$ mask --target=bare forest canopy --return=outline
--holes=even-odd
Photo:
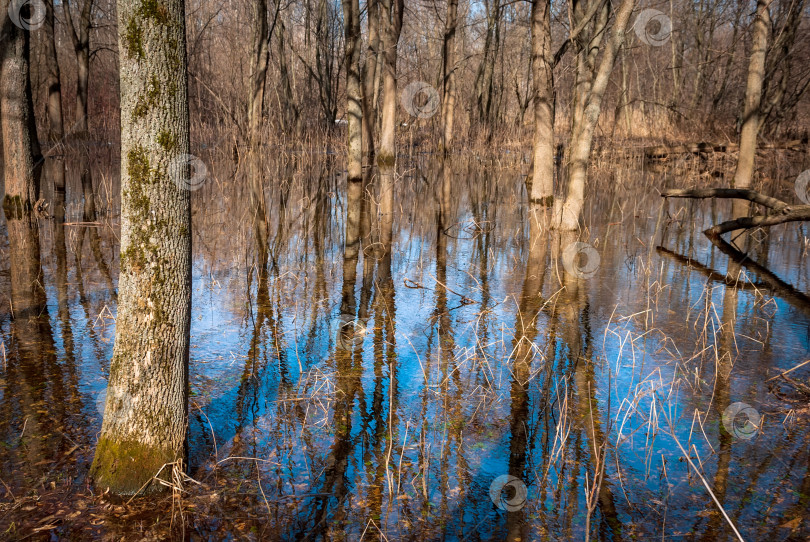
[[[736,142],[741,125],[756,2],[733,0],[637,1],[623,36],[600,113],[596,137],[646,139],[655,143]],[[447,22],[445,2],[407,0],[403,5],[395,68],[399,85],[396,121],[437,136],[441,133],[441,115],[425,115],[438,109],[430,92],[442,95],[446,73],[455,75],[456,94],[455,143],[473,146],[494,136],[504,146],[519,146],[531,142],[532,102],[535,95],[532,74],[531,2],[499,0],[457,2],[458,17],[451,71],[442,64]],[[268,16],[264,31],[268,52],[262,133],[263,143],[298,142],[339,129],[347,117],[344,11],[337,0],[258,2]],[[245,143],[249,137],[249,100],[256,53],[256,4],[241,0],[189,0],[186,4],[191,124],[194,144]],[[117,142],[119,134],[118,40],[115,3],[110,0],[76,0],[54,3],[55,39],[67,133],[84,127],[75,95],[86,91],[91,139]],[[803,138],[809,119],[807,92],[810,80],[810,45],[807,3],[802,0],[775,0],[770,4],[771,20],[762,91],[761,137],[771,140]],[[599,50],[592,56],[578,54],[579,48],[603,45],[620,2],[552,2],[550,8],[554,125],[558,133],[568,132],[577,97],[577,62],[598,62]],[[48,33],[42,29],[31,33],[31,79],[41,139],[45,140],[46,107],[49,84]],[[360,65],[366,68],[375,52],[382,58],[381,11],[396,19],[397,2],[359,4],[361,38]],[[600,34],[579,33],[592,41],[569,41],[578,10],[593,12],[588,28],[607,18]],[[372,108],[382,108],[383,62],[373,62]],[[411,82],[426,85],[414,96],[407,96]],[[88,89],[76,88],[85,69]],[[368,39],[380,41],[372,50]]]

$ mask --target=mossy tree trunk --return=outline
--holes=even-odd
[[[362,91],[359,66],[361,49],[360,15],[359,0],[342,0],[344,20],[347,106],[347,159],[348,181],[362,182]]]
[[[404,7],[404,0],[380,0],[382,8],[381,12],[383,77],[383,93],[382,116],[378,162],[381,165],[394,165],[396,155],[395,142],[397,103],[397,66],[398,44],[401,32]]]
[[[551,49],[551,0],[534,0],[531,11],[532,63],[532,73],[534,89],[534,122],[533,161],[530,198],[531,203],[550,207],[553,203],[554,185],[554,135],[553,131],[554,115],[553,71],[553,55]]]
[[[114,351],[111,363],[104,418],[91,473],[96,486],[117,495],[132,495],[146,485],[144,492],[156,492],[165,486],[150,482],[165,464],[178,462],[184,459],[187,423],[189,334],[191,298],[191,232],[188,153],[189,139],[184,0],[119,0],[117,7],[119,36],[121,96],[122,211],[119,298]]]

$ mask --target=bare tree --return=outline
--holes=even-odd
[[[359,0],[342,0],[344,20],[345,43],[346,81],[347,109],[347,173],[349,181],[362,181],[362,91],[360,77],[360,68],[361,40]]]
[[[9,14],[10,0],[3,0],[0,6],[0,15],[2,22],[0,29],[0,76],[0,123],[2,127],[3,161],[3,172],[5,183],[5,195],[3,206],[7,217],[29,217],[39,194],[39,149],[33,115],[29,59],[30,45],[28,32],[14,24]]]
[[[763,86],[761,110],[759,117],[760,127],[769,126],[768,133],[774,134],[785,120],[788,111],[793,110],[810,85],[806,61],[797,51],[796,40],[807,0],[797,0],[780,3],[773,15],[772,33],[774,37],[772,46],[767,49]],[[797,64],[805,69],[796,70]],[[795,77],[797,70],[800,77]]]
[[[258,152],[261,141],[261,131],[263,123],[264,103],[269,57],[269,50],[270,34],[267,13],[267,0],[253,0],[252,5],[253,38],[250,83],[250,92],[248,104],[248,112],[249,140],[250,152]]]
[[[442,52],[442,125],[443,129],[442,140],[442,149],[445,154],[449,152],[453,141],[453,132],[456,101],[456,70],[457,66],[456,47],[456,42],[458,22],[458,0],[447,0]]]
[[[551,0],[534,0],[532,4],[531,17],[532,52],[532,74],[534,89],[533,103],[534,107],[534,135],[530,201],[549,207],[553,205],[554,195],[554,119],[553,56],[551,50]]]
[[[736,171],[732,184],[736,188],[746,189],[750,187],[753,175],[756,150],[756,143],[760,125],[760,112],[766,56],[771,25],[770,13],[769,9],[772,0],[758,0],[756,13],[752,31],[752,46],[750,55],[740,140],[740,148]]]
[[[82,0],[78,7],[79,11],[79,18],[76,22],[71,12],[71,3],[63,4],[63,8],[68,25],[68,33],[72,41],[77,65],[78,74],[76,96],[76,106],[73,132],[82,137],[87,137],[89,132],[88,123],[88,97],[91,53],[90,48],[90,33],[92,26],[92,12],[94,0]]]
[[[254,0],[252,4],[253,12],[253,38],[248,118],[249,132],[248,170],[253,218],[254,234],[257,244],[265,246],[261,253],[266,253],[267,228],[263,181],[263,167],[261,139],[264,115],[265,94],[270,51],[270,44],[272,31],[269,27],[267,13],[267,0]]]
[[[554,226],[562,230],[572,230],[577,229],[584,202],[586,180],[594,133],[601,111],[602,103],[619,48],[623,45],[624,36],[634,5],[634,0],[622,0],[615,11],[615,19],[609,36],[604,47],[600,47],[609,14],[607,2],[592,21],[585,23],[591,26],[591,32],[584,33],[576,39],[580,44],[577,53],[577,68],[572,119],[572,129],[568,153],[568,183],[565,201],[562,205],[555,208]],[[573,21],[586,20],[590,5],[574,5],[573,12],[582,14]],[[597,65],[597,55],[602,48],[602,54]],[[602,2],[602,0],[591,0],[591,2]]]
[[[277,10],[278,40],[278,50],[279,78],[281,89],[281,96],[279,105],[280,119],[284,130],[288,132],[293,131],[296,135],[300,135],[301,129],[301,122],[300,109],[293,92],[291,77],[288,64],[287,51],[289,45],[287,41],[288,35],[283,17],[278,15]]]
[[[397,110],[397,67],[398,43],[400,38],[404,8],[404,0],[379,0],[381,4],[382,53],[383,97],[379,154],[377,163],[384,164],[393,164],[396,156],[395,143],[396,114]]]
[[[191,299],[191,229],[188,150],[189,141],[184,0],[167,0],[158,4],[136,0],[119,0],[118,7],[121,96],[121,238],[119,298],[115,340],[102,427],[90,473],[97,486],[118,495],[160,491],[165,486],[151,482],[158,473],[167,478],[183,467],[187,427],[189,338]]]
[[[495,67],[500,45],[501,0],[486,0],[486,12],[487,26],[482,59],[477,72],[474,87],[478,121],[488,127],[490,136],[494,110],[493,105],[495,96],[494,79]]]
[[[60,141],[63,136],[63,116],[61,98],[61,77],[56,48],[54,28],[54,5],[53,0],[45,1],[46,11],[46,18],[44,26],[45,36],[46,72],[47,98],[47,113],[49,124],[48,139],[53,142]]]
[[[363,89],[363,117],[362,121],[363,135],[363,151],[372,158],[375,153],[374,133],[376,125],[376,109],[375,96],[377,89],[377,78],[380,41],[380,0],[368,0],[367,7],[368,32],[366,58],[362,69]]]

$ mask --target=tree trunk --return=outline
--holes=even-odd
[[[46,85],[48,90],[47,107],[47,113],[49,124],[49,130],[48,137],[51,142],[59,142],[63,137],[63,116],[61,100],[61,77],[55,43],[54,26],[54,9],[53,0],[46,1],[46,19],[44,24],[47,71]]]
[[[77,26],[74,22],[69,4],[63,6],[64,11],[68,25],[68,33],[73,44],[77,65],[77,83],[75,120],[71,131],[83,139],[89,136],[88,119],[88,95],[90,64],[90,31],[92,22],[91,15],[94,0],[85,0],[81,6],[80,19]],[[131,39],[135,40],[138,36],[132,35]]]
[[[253,10],[253,39],[251,71],[251,92],[249,98],[248,123],[249,129],[249,146],[251,154],[259,152],[261,141],[261,130],[263,122],[264,102],[269,54],[269,38],[267,14],[267,0],[255,0],[252,4]]]
[[[752,35],[752,48],[750,57],[740,140],[740,149],[736,172],[732,183],[733,187],[743,189],[750,187],[753,175],[756,150],[756,142],[759,129],[759,118],[765,66],[765,62],[771,25],[769,7],[772,0],[758,0]]]
[[[369,162],[375,156],[374,132],[376,127],[375,86],[380,43],[379,29],[380,23],[380,0],[368,0],[368,43],[366,60],[363,66],[362,76],[363,82],[363,111],[362,126],[363,152],[369,156]]]
[[[356,182],[362,181],[362,91],[359,68],[361,45],[360,19],[359,0],[342,0],[344,20],[347,106],[346,110],[347,120],[347,177],[349,181]]]
[[[0,42],[0,111],[3,147],[3,171],[5,186],[5,194],[3,206],[7,218],[24,218],[30,214],[39,194],[39,183],[38,144],[31,108],[31,87],[29,75],[29,33],[13,24],[8,14],[9,0],[3,0],[0,10],[2,25],[0,32],[4,37]]]
[[[793,79],[792,75],[794,62],[798,60],[800,64],[805,60],[793,52],[798,52],[795,46],[797,33],[803,19],[806,0],[798,0],[782,7],[779,19],[781,23],[778,28],[771,28],[774,39],[772,44],[768,49],[765,65],[762,96],[764,104],[760,106],[758,128],[761,132],[767,120],[768,126],[768,133],[775,135],[782,125],[791,100],[787,99],[789,82]],[[800,91],[796,97],[797,101],[805,91]],[[805,89],[809,83],[805,82]]]
[[[104,418],[91,471],[96,486],[117,495],[159,491],[166,487],[150,481],[159,473],[168,478],[184,461],[187,424],[189,337],[191,298],[191,231],[189,177],[189,133],[184,0],[166,0],[157,5],[144,0],[119,0],[117,10],[119,34],[122,138],[121,143],[121,240],[119,296],[115,343],[111,364]]]
[[[289,72],[287,57],[287,34],[285,25],[283,19],[279,18],[278,23],[278,55],[280,84],[283,97],[283,101],[281,105],[282,113],[282,120],[285,131],[294,133],[297,138],[301,135],[301,124],[300,109],[294,95]]]
[[[74,129],[75,133],[79,134],[82,138],[89,138],[88,113],[88,94],[90,63],[89,62],[89,41],[86,46],[81,50],[76,52],[77,67],[78,71],[76,102],[76,119]]]
[[[572,132],[568,168],[568,182],[566,198],[564,204],[556,210],[553,225],[564,231],[575,230],[578,226],[584,203],[585,187],[594,131],[600,115],[602,102],[619,49],[622,45],[626,28],[634,6],[634,0],[623,0],[616,10],[615,20],[610,35],[605,46],[598,67],[593,63],[595,71],[587,90],[587,96],[578,129]]]
[[[576,54],[576,70],[574,86],[571,121],[572,131],[572,139],[576,138],[582,127],[584,114],[595,73],[595,63],[609,18],[610,8],[607,2],[603,0],[574,1],[571,11],[576,26],[583,29],[573,38]]]
[[[475,81],[475,92],[477,103],[477,113],[479,123],[486,125],[488,130],[491,130],[493,95],[493,81],[496,61],[499,47],[500,11],[500,0],[489,0],[486,7],[487,13],[487,29],[482,58]]]
[[[553,57],[551,51],[551,4],[550,0],[534,0],[531,12],[532,56],[532,69],[534,92],[534,120],[533,163],[531,185],[530,202],[549,207],[553,205],[554,195],[554,133],[553,129],[554,117],[553,68]]]
[[[396,4],[392,4],[392,0],[380,0],[382,5],[381,20],[383,49],[382,53],[383,65],[383,94],[382,119],[378,165],[394,165],[396,155],[395,140],[397,102],[397,59],[398,43],[401,32],[404,4],[403,0],[396,0]]]
[[[448,154],[452,146],[456,93],[456,44],[457,22],[458,0],[447,0],[447,6],[442,55],[443,64],[442,95],[442,123],[443,129],[442,150],[443,154]]]
[[[267,252],[267,241],[268,235],[264,193],[262,149],[261,145],[267,73],[269,61],[270,33],[268,29],[267,0],[255,0],[252,4],[253,12],[253,37],[249,105],[248,113],[249,143],[247,166],[254,236],[256,243],[265,249],[259,251],[260,255]]]

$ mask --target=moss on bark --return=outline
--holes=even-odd
[[[98,442],[95,457],[89,473],[94,484],[101,491],[109,491],[112,495],[127,496],[133,495],[143,488],[139,494],[150,494],[166,491],[166,486],[151,480],[160,471],[163,466],[179,459],[172,450],[157,446],[152,446],[132,441],[117,442],[102,436]],[[171,472],[168,467],[161,472],[160,478],[167,479]]]
[[[30,203],[18,195],[14,196],[5,195],[3,202],[3,209],[7,220],[21,219],[26,217],[32,212],[32,207]]]
[[[395,165],[395,155],[391,154],[381,151],[377,156],[377,163],[378,167],[391,167]]]
[[[530,203],[535,204],[546,207],[553,207],[554,201],[554,195],[538,198],[531,198]]]

